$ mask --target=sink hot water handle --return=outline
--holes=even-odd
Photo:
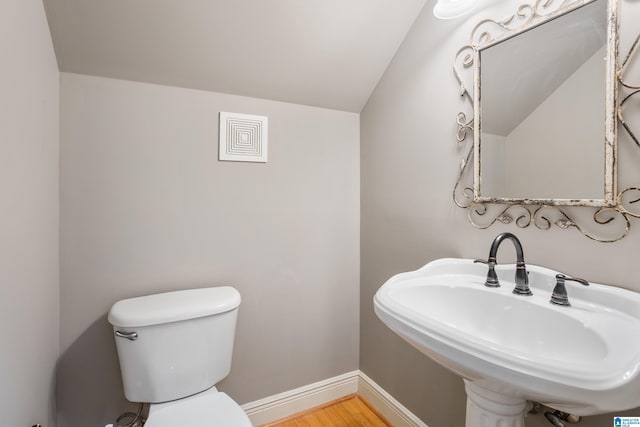
[[[556,284],[553,290],[552,297],[551,295],[550,303],[563,306],[571,306],[570,302],[569,302],[565,284],[566,281],[573,281],[581,284],[585,286],[589,286],[589,284],[586,280],[578,278],[569,277],[563,274],[556,274]]]
[[[482,263],[488,265],[488,271],[486,280],[484,285],[488,287],[500,287],[500,284],[497,275],[495,271],[495,267],[497,263],[495,258],[490,257],[488,260],[476,259],[475,258],[474,263]]]

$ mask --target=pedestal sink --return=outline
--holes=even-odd
[[[490,288],[484,286],[488,267],[466,259],[439,259],[415,271],[398,274],[387,281],[377,292],[374,298],[375,313],[387,326],[423,353],[464,378],[467,395],[467,427],[485,426],[524,427],[524,414],[527,400],[539,402],[556,409],[578,415],[586,415],[630,409],[640,405],[640,294],[611,286],[592,284],[588,287],[567,285],[571,307],[558,306],[549,303],[557,272],[543,267],[527,265],[532,296],[513,295],[515,265],[500,265],[495,268],[502,287]]]

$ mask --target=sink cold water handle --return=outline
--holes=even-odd
[[[116,336],[117,337],[124,338],[128,339],[132,341],[136,340],[138,337],[138,333],[136,332],[124,332],[116,330],[114,333]]]
[[[586,280],[578,278],[568,277],[563,274],[556,274],[556,284],[553,290],[552,297],[551,295],[550,303],[563,306],[571,306],[570,302],[569,302],[565,284],[566,281],[573,281],[581,284],[587,287],[589,284]]]

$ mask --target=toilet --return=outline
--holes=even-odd
[[[252,427],[251,422],[240,406],[224,393],[217,390],[215,384],[227,376],[230,370],[238,308],[241,300],[239,292],[232,287],[225,286],[170,292],[122,300],[115,303],[109,312],[108,319],[113,328],[123,383],[125,397],[130,401],[150,403],[149,412],[145,427]]]

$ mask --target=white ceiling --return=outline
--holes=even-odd
[[[229,93],[356,112],[360,112],[426,0],[44,0],[58,60],[61,71],[94,75]]]

